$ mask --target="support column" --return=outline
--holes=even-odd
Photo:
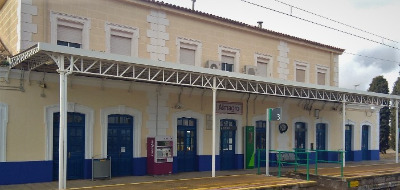
[[[396,158],[396,163],[399,163],[398,159],[399,145],[398,147],[399,139],[399,127],[398,129],[399,125],[398,127],[399,122],[398,115],[399,114],[398,111],[399,111],[398,108],[399,104],[397,103],[399,103],[397,99],[395,102],[396,114],[396,122],[395,137],[396,135],[395,140],[395,145],[396,149],[395,147],[396,154],[395,152]]]
[[[216,112],[216,90],[217,92],[216,83],[216,77],[213,77],[213,86],[212,90],[213,94],[212,113],[212,177],[215,177],[215,160],[216,152],[215,154],[216,148]]]
[[[270,117],[270,110],[271,109],[267,108],[266,113],[266,148],[265,146],[266,152],[266,176],[270,176],[269,171],[269,140],[270,142],[269,136],[270,120],[269,121]]]
[[[66,72],[64,68],[64,57],[65,56],[61,55],[58,58],[58,65],[59,69],[58,71],[60,75],[60,110],[59,143],[59,181],[59,189],[66,189],[66,148],[67,144],[66,143],[66,137],[67,117],[66,119],[67,113],[66,115],[67,107],[67,103],[66,82]]]
[[[346,104],[345,95],[343,95],[343,101],[342,105],[343,103],[342,114],[342,150],[345,151],[345,138],[346,126],[345,122],[346,108]],[[343,167],[345,167],[345,158],[346,152],[344,152],[343,155]]]

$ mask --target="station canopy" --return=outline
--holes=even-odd
[[[135,57],[114,54],[42,43],[38,43],[30,48],[8,59],[12,69],[18,69],[26,71],[31,71],[51,73],[56,73],[60,70],[66,70],[72,73],[76,76],[81,76],[103,78],[119,80],[166,84],[178,86],[193,87],[210,89],[215,88],[220,90],[271,96],[312,100],[330,102],[353,104],[363,106],[394,106],[394,102],[400,99],[398,96],[346,89],[336,87],[302,83],[239,73],[186,65],[162,61],[157,61]],[[64,68],[59,68],[56,62],[62,59],[64,60]],[[217,86],[213,87],[213,80],[215,76]]]

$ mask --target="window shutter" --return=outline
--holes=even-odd
[[[261,76],[268,77],[267,74],[267,63],[263,62],[257,61],[257,70],[258,74],[256,75]]]
[[[326,77],[325,73],[319,72],[317,74],[317,84],[320,85],[324,85],[327,83],[325,81]]]
[[[57,40],[62,41],[69,42],[73,43],[82,44],[82,29],[80,28],[76,28],[62,25],[58,25],[57,30]]]
[[[131,49],[132,39],[130,38],[120,36],[112,35],[111,34],[110,43],[110,52],[113,53],[123,55],[131,56]]]
[[[195,63],[195,50],[192,49],[180,48],[180,63],[182,64],[193,65],[194,67]]]
[[[296,81],[299,82],[305,82],[305,70],[297,68],[296,71]]]
[[[234,64],[234,59],[236,59],[232,56],[230,56],[222,55],[221,58],[221,60],[223,63]]]

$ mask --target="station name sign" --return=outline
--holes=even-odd
[[[216,103],[216,113],[221,114],[240,114],[240,116],[243,112],[243,104],[240,102],[228,102],[220,101]]]

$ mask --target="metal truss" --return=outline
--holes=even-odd
[[[306,99],[322,101],[337,102],[344,102],[354,104],[385,106],[393,106],[390,101],[399,99],[399,97],[367,93],[359,91],[351,92],[341,91],[339,88],[331,90],[277,83],[260,80],[260,77],[255,77],[240,75],[229,75],[224,72],[214,72],[203,68],[198,71],[181,69],[178,67],[171,67],[161,64],[164,62],[155,62],[151,64],[118,61],[107,59],[55,52],[41,51],[34,47],[10,59],[12,66],[16,68],[21,67],[25,70],[33,70],[41,72],[57,72],[57,68],[67,70],[77,75],[124,80],[128,80],[167,84],[181,86],[186,86],[213,89],[213,78],[216,77],[216,84],[215,88],[222,90],[282,97]],[[56,57],[62,55],[64,58],[65,68],[58,68],[56,64],[49,64]]]

